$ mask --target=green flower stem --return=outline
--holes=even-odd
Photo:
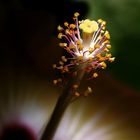
[[[41,138],[41,140],[53,140],[53,138],[54,136],[60,121],[61,121],[61,119],[64,113],[71,101],[75,95],[74,94],[76,91],[77,90],[73,88],[73,85],[80,85],[81,79],[83,78],[85,71],[84,66],[82,66],[79,71],[78,71],[76,76],[69,79],[69,81],[65,87],[62,93],[58,99],[53,112],[49,121],[45,129],[44,128],[44,132]]]

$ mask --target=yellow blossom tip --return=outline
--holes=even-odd
[[[92,93],[92,88],[90,87],[89,86],[85,92],[84,91],[84,96],[87,96]]]
[[[76,27],[76,25],[74,24],[70,24],[70,28],[75,29]]]
[[[64,65],[64,62],[60,61],[59,62],[60,65]]]
[[[74,89],[77,89],[78,87],[77,83],[76,85],[75,83],[73,86]]]
[[[67,66],[64,66],[62,70],[62,73],[68,72],[69,70]]]
[[[98,75],[97,73],[93,73],[93,77],[95,78],[99,76]]]
[[[107,59],[108,58],[111,58],[112,55],[110,54],[106,54]]]
[[[81,96],[80,95],[80,93],[76,92],[73,94],[77,97]]]
[[[67,45],[67,43],[59,43],[59,46],[62,47],[66,47]]]
[[[60,31],[64,30],[63,29],[60,25],[56,28]]]
[[[104,21],[102,19],[98,19],[98,22],[101,23]]]
[[[68,22],[64,22],[64,26],[68,27],[69,23],[68,25]]]
[[[100,45],[98,44],[97,43],[94,47],[95,49],[100,48]]]
[[[102,24],[104,27],[106,25],[106,21],[103,21]]]
[[[62,82],[62,79],[60,78],[53,80],[53,84],[56,85]]]
[[[62,39],[63,34],[61,33],[59,33],[58,36],[59,39]]]
[[[63,66],[60,66],[59,69],[62,70],[63,68]]]
[[[57,85],[56,84],[59,82],[57,80],[53,80],[53,84]]]
[[[62,56],[61,58],[63,62],[67,62],[67,60],[65,56]]]
[[[78,17],[80,14],[77,12],[75,12],[74,15],[74,17]]]
[[[106,52],[109,52],[109,49],[108,48],[104,48],[105,53]]]
[[[110,46],[112,45],[108,44],[105,46],[109,49],[112,47]]]
[[[84,46],[83,48],[83,45],[79,45],[78,47],[80,51],[83,50]]]
[[[110,35],[108,31],[105,32],[105,37],[108,39],[110,39]]]
[[[92,53],[94,50],[94,48],[89,48],[89,52]]]
[[[83,56],[81,55],[82,56],[78,56],[79,61],[82,61],[83,60]]]
[[[67,28],[65,31],[66,34],[69,34],[70,32],[69,28],[68,30]]]
[[[55,69],[56,68],[56,64],[53,64],[53,68]]]
[[[105,69],[107,66],[105,62],[101,62],[100,65],[101,63],[102,69]]]
[[[75,46],[72,44],[70,44],[69,47],[69,49],[75,49]]]
[[[92,88],[90,87],[88,87],[88,91],[91,93],[92,92]]]
[[[60,78],[56,81],[61,82],[62,82],[62,79]]]
[[[115,59],[115,57],[113,57],[108,59],[110,60],[108,61],[113,62]]]

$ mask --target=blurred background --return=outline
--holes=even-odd
[[[89,120],[93,120],[97,113],[105,109],[106,110],[101,117],[95,117],[98,118],[97,130],[110,124],[117,124],[115,129],[110,130],[107,134],[112,134],[110,137],[105,139],[106,133],[100,138],[101,140],[111,139],[116,140],[138,140],[140,136],[139,132],[140,128],[140,60],[139,56],[140,48],[139,42],[140,38],[140,0],[134,0],[75,0],[47,1],[41,0],[1,0],[0,3],[0,126],[0,135],[3,135],[3,133],[5,126],[12,122],[18,121],[24,123],[32,129],[37,137],[40,137],[42,130],[50,115],[57,99],[62,89],[52,84],[52,80],[56,78],[56,74],[52,68],[52,64],[57,63],[62,55],[65,53],[58,45],[59,40],[57,38],[57,26],[66,21],[72,22],[73,13],[77,11],[80,13],[79,19],[84,19],[88,18],[96,20],[101,18],[107,21],[107,28],[110,32],[111,35],[112,53],[116,58],[115,62],[109,64],[106,70],[100,72],[98,78],[94,80],[82,82],[81,91],[88,86],[92,86],[94,94],[86,98],[81,98],[75,102],[70,107],[72,112],[75,112],[75,108],[79,111],[84,103],[86,107],[86,112],[81,115],[83,119],[82,126],[84,127]],[[93,139],[93,135],[89,140],[93,140]],[[94,139],[99,139],[99,137],[95,137]],[[69,119],[70,123],[73,120]],[[74,140],[79,140],[75,138]],[[87,140],[86,138],[82,140]]]

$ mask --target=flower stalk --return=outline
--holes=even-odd
[[[65,83],[65,85],[62,93],[59,97],[55,106],[54,110],[42,136],[41,140],[53,140],[53,138],[63,115],[69,104],[75,99],[81,95],[88,96],[88,94],[92,92],[92,88],[88,87],[87,91],[83,94],[77,92],[78,89],[82,79],[83,78],[85,73],[90,75],[88,79],[95,78],[98,76],[97,70],[101,68],[101,69],[105,69],[107,67],[106,62],[106,61],[113,62],[115,58],[113,57],[109,51],[111,47],[110,42],[110,36],[109,32],[105,29],[106,23],[106,22],[101,19],[100,18],[97,22],[93,20],[92,21],[88,19],[80,21],[78,19],[79,13],[75,13],[73,18],[74,22],[74,24],[69,24],[68,22],[64,22],[64,27],[60,26],[58,26],[58,32],[59,30],[58,38],[62,40],[62,42],[58,45],[67,51],[70,55],[72,57],[68,58],[64,57],[66,56],[62,56],[61,59],[57,65],[55,64],[54,63],[53,68],[58,69],[63,74],[65,73],[69,75],[69,77]],[[57,83],[64,82],[60,78],[58,80],[54,80],[54,84],[59,84]],[[72,76],[70,78],[70,75],[74,75]]]
[[[84,75],[85,71],[85,67],[83,64],[80,69],[77,75],[73,78],[69,79],[69,80],[64,89],[63,92],[58,99],[53,112],[49,121],[49,122],[46,127],[42,136],[41,140],[52,140],[54,136],[58,126],[64,113],[68,106],[71,102],[72,101],[74,96],[79,96],[75,93],[77,93],[76,89],[78,88],[74,86],[76,85],[79,86],[82,79]]]

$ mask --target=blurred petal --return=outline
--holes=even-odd
[[[7,83],[7,87],[2,90],[1,89],[0,102],[0,135],[5,135],[9,133],[7,132],[10,131],[11,135],[15,135],[13,137],[14,139],[15,137],[19,130],[24,130],[35,137],[36,139],[37,140],[40,136],[43,128],[46,123],[47,123],[51,109],[52,109],[54,102],[52,96],[53,98],[52,90],[51,92],[50,87],[46,81],[42,83],[36,79],[30,81],[30,78],[27,78],[28,80],[24,80],[27,79],[25,78],[18,82],[15,89],[12,83],[11,84],[9,88]],[[4,131],[7,131],[5,134],[4,133]]]

